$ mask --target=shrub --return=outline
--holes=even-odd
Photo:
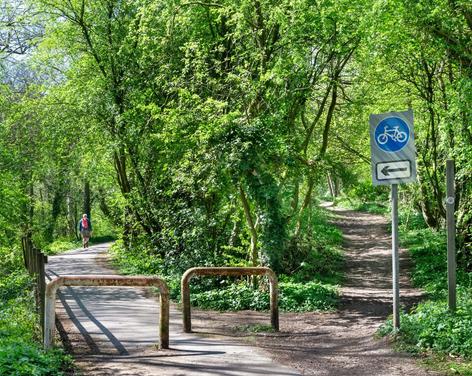
[[[64,239],[62,240],[57,240],[45,247],[43,250],[44,253],[49,255],[53,255],[69,250],[79,248],[82,246],[82,242],[78,240],[76,241],[72,241]]]
[[[0,247],[0,375],[35,376],[64,375],[67,369],[71,367],[71,359],[59,350],[43,351],[39,339],[39,320],[35,312],[34,301],[32,290],[32,280],[24,269],[20,248],[9,249]]]
[[[418,351],[433,350],[437,352],[462,356],[466,358],[472,359],[472,289],[459,288],[458,291],[458,304],[456,312],[449,311],[446,299],[434,301],[428,301],[420,304],[409,314],[402,314],[401,319],[401,327],[398,334],[403,342],[414,348]],[[391,319],[380,329],[380,334],[385,335],[392,333],[393,329]]]
[[[34,300],[27,297],[23,297],[0,303],[0,375],[31,376],[29,375],[42,376],[55,375],[60,376],[66,374],[66,370],[70,368],[72,363],[71,358],[67,356],[60,350],[44,351],[38,342],[39,336],[39,329],[37,325],[37,316],[34,312],[34,308],[32,302]]]
[[[212,309],[221,311],[236,310],[269,310],[269,292],[258,289],[255,290],[243,283],[234,285],[220,289],[215,289],[190,295],[191,299],[192,305],[206,309]],[[281,282],[279,285],[280,294],[279,299],[279,308],[283,311],[292,311],[299,312],[325,310],[334,309],[337,301],[337,292],[336,287],[313,281],[307,283]]]

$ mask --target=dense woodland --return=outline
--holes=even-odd
[[[265,263],[279,271],[292,269],[310,252],[309,219],[313,201],[328,190],[335,196],[342,192],[366,200],[388,191],[369,187],[368,113],[414,108],[418,156],[419,182],[403,189],[405,202],[423,215],[428,225],[438,229],[444,225],[444,167],[447,157],[457,162],[458,218],[463,263],[471,268],[472,258],[466,245],[472,241],[471,188],[472,133],[470,112],[472,11],[468,1],[259,1],[184,2],[176,1],[2,1],[0,50],[2,54],[1,121],[2,245],[17,241],[19,234],[31,231],[40,244],[75,235],[77,219],[83,211],[118,228],[127,248],[139,244],[168,263],[216,263],[228,252],[245,252],[251,264]]]
[[[420,213],[428,227],[441,231],[445,222],[445,160],[451,158],[456,162],[458,262],[462,272],[472,272],[472,4],[466,0],[221,0],[215,1],[143,0],[0,0],[0,247],[4,255],[19,254],[19,237],[31,233],[35,244],[46,250],[53,241],[77,239],[77,222],[83,212],[90,214],[96,236],[112,235],[120,239],[121,254],[133,254],[164,274],[178,273],[195,265],[267,265],[288,276],[307,266],[309,273],[322,273],[317,260],[330,264],[323,247],[324,231],[313,231],[319,216],[318,202],[343,197],[352,202],[375,202],[388,206],[388,188],[371,186],[368,114],[414,109],[418,172],[418,183],[401,186],[401,205],[411,213]]]

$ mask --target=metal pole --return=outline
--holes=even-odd
[[[64,286],[138,286],[142,287],[151,286],[157,286],[160,291],[160,327],[159,331],[160,343],[159,348],[164,349],[169,349],[169,291],[166,282],[162,279],[156,276],[147,277],[137,276],[132,276],[128,277],[124,276],[108,275],[68,275],[61,276],[53,280],[46,286],[45,301],[44,327],[45,327],[43,344],[45,349],[49,349],[54,345],[55,329],[55,312],[56,294],[59,287]]]
[[[454,182],[455,178],[454,167],[454,160],[447,160],[446,163],[446,208],[447,236],[447,259],[448,281],[448,300],[449,310],[455,311],[456,307],[456,261],[455,238],[455,219],[454,215],[455,207],[455,189]]]
[[[398,228],[398,184],[392,184],[391,189],[392,215],[392,271],[393,293],[393,323],[394,329],[400,329],[399,299],[399,251]]]

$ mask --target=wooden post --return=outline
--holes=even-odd
[[[45,265],[47,262],[47,257],[39,250],[34,247],[30,237],[24,236],[22,239],[22,244],[25,267],[27,270],[30,276],[34,278],[34,292],[36,309],[39,313],[40,319],[40,324],[42,331],[43,341],[45,334],[44,325],[45,319],[44,315],[45,309],[45,293],[46,289],[45,272]]]
[[[27,265],[28,260],[27,249],[27,239],[24,235],[22,238],[22,248],[24,261],[24,265],[27,270],[28,268],[28,263]]]
[[[454,160],[446,160],[446,211],[447,233],[447,260],[448,282],[448,302],[449,310],[454,311],[456,310],[456,269],[455,228],[455,218],[454,214],[455,210],[455,185]]]
[[[38,252],[39,263],[38,284],[39,308],[40,318],[40,322],[42,333],[44,339],[44,323],[45,301],[45,292],[46,288],[45,271],[45,263],[47,263],[47,257],[42,252]]]

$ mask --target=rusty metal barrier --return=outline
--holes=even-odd
[[[62,286],[139,286],[143,287],[150,286],[155,286],[159,288],[160,292],[160,314],[159,337],[159,348],[164,349],[169,349],[169,291],[166,282],[162,279],[158,277],[128,276],[104,275],[67,275],[57,277],[48,283],[46,287],[45,301],[44,336],[44,348],[48,349],[52,347],[54,343],[55,331],[55,314],[56,294],[58,289]]]
[[[187,270],[183,275],[181,281],[181,292],[182,300],[183,320],[184,332],[189,333],[191,332],[191,314],[190,295],[189,282],[192,277],[196,275],[201,276],[231,276],[264,275],[268,277],[270,286],[270,300],[271,322],[272,327],[275,331],[279,330],[278,294],[278,287],[277,276],[270,268],[264,267],[195,267]]]

